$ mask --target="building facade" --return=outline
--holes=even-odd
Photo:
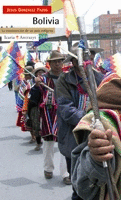
[[[109,10],[107,13],[108,14],[105,14],[101,15],[93,20],[93,33],[117,33],[121,32],[121,10],[118,10],[118,14],[110,14]],[[102,55],[104,59],[109,57],[110,56],[116,53],[116,52],[120,52],[121,54],[121,39],[117,40],[95,40],[94,43],[94,47],[100,47],[104,49],[103,55]]]

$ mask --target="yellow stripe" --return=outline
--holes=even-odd
[[[52,3],[49,5],[52,6],[52,13],[57,11],[61,9],[63,9],[63,2],[60,0],[52,0]]]

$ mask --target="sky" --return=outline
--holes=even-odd
[[[119,0],[112,1],[108,0],[85,0],[85,4],[83,4],[83,8],[82,11],[84,8],[84,14],[87,10],[88,11],[86,15],[85,16],[85,22],[86,26],[91,26],[93,22],[93,18],[94,19],[103,14],[107,14],[107,11],[110,11],[110,14],[118,14],[118,10],[121,9],[121,1]],[[75,0],[76,4],[77,7],[77,0]],[[88,5],[90,6],[87,6]]]
[[[110,0],[74,0],[77,13],[78,16],[83,16],[84,14],[84,20],[86,28],[86,33],[88,33],[92,31],[92,28],[93,20],[99,16],[103,14],[107,14],[107,11],[110,11],[110,14],[118,14],[118,10],[121,9],[121,1],[119,0],[112,1]],[[12,25],[21,27],[23,26],[24,16],[25,15],[21,15],[21,18],[19,22],[19,24],[14,15],[12,17],[14,18],[10,19],[7,14],[5,19],[5,14],[3,17],[2,10],[2,6],[5,5],[38,5],[42,5],[42,0],[23,0],[16,2],[18,1],[10,0],[4,0],[4,4],[3,5],[3,1],[0,1],[0,26],[4,26],[3,27]],[[57,46],[53,47],[56,48],[56,47]],[[49,1],[50,3],[50,0]],[[21,4],[20,3],[21,1]]]

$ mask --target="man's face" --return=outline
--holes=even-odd
[[[38,71],[37,71],[35,75],[36,77],[40,76],[44,73],[46,72],[44,70],[40,70]]]
[[[56,60],[54,60],[50,61],[50,64],[49,62],[51,70],[52,72],[56,72],[61,71],[63,64],[62,60],[60,59]]]
[[[90,60],[94,62],[94,58],[96,53],[94,51],[90,51],[91,55],[90,56]]]

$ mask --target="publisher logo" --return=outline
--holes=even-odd
[[[2,33],[1,38],[2,36],[2,41],[39,41],[39,35],[35,34],[5,34],[3,35]]]

